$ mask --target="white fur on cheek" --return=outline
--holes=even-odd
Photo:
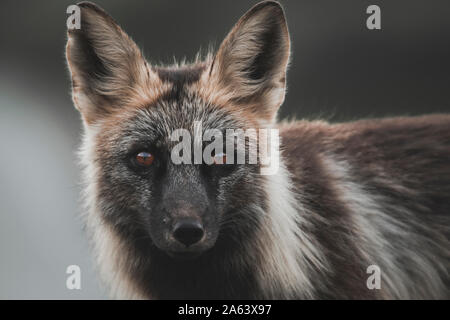
[[[128,252],[124,245],[108,224],[106,224],[98,207],[98,191],[97,180],[99,169],[95,164],[94,159],[97,136],[101,126],[101,122],[94,125],[85,125],[85,132],[79,153],[83,170],[83,180],[84,188],[83,195],[85,207],[83,218],[93,247],[92,247],[102,280],[102,283],[107,286],[111,296],[118,299],[142,299],[149,298],[142,294],[132,282],[125,270],[127,270],[128,256]]]

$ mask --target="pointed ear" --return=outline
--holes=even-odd
[[[125,33],[106,12],[94,4],[87,2],[78,3],[81,15],[81,29],[68,30],[68,40],[66,48],[66,56],[72,79],[73,100],[76,107],[82,114],[85,121],[91,124],[107,113],[126,104],[138,93],[142,91],[149,82],[151,77],[151,71],[137,46]]]
[[[212,64],[209,76],[216,82],[218,87],[232,93],[232,99],[239,104],[251,109],[260,117],[273,120],[278,109],[284,100],[286,83],[286,74],[290,51],[290,41],[285,16],[282,8],[278,2],[270,1],[265,1],[254,6],[240,19],[222,43]]]

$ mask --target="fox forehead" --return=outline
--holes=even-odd
[[[201,129],[202,133],[208,129],[217,129],[221,130],[245,127],[245,122],[234,117],[231,113],[227,112],[222,108],[209,104],[196,97],[183,96],[175,99],[171,96],[165,97],[146,108],[140,109],[131,117],[123,122],[123,136],[129,138],[133,138],[137,140],[144,140],[150,137],[155,141],[161,144],[171,144],[171,136],[175,131],[180,129],[187,130],[192,137],[196,134],[196,127]]]
[[[205,98],[203,89],[200,79],[204,73],[209,71],[205,62],[181,66],[152,67],[153,71],[157,74],[161,85],[158,96],[151,99],[141,99],[112,112],[109,116],[105,116],[99,124],[102,128],[100,138],[103,142],[107,140],[135,139],[139,140],[152,139],[162,144],[171,144],[170,137],[173,131],[179,129],[186,129],[193,135],[195,122],[200,122],[202,130],[213,129],[221,130],[243,128],[257,128],[258,124],[253,117],[246,115],[245,110],[237,110],[229,105],[220,105],[213,100]],[[148,90],[154,90],[151,86]]]
[[[148,142],[158,146],[172,146],[177,143],[171,138],[175,130],[183,129],[188,131],[192,138],[196,135],[195,126],[200,126],[202,135],[207,129],[217,129],[223,132],[227,129],[254,128],[253,124],[250,119],[243,118],[231,112],[226,108],[212,104],[204,100],[185,88],[174,85],[172,89],[161,95],[158,100],[149,103],[143,102],[143,105],[125,107],[104,118],[99,124],[98,136],[99,148],[107,147],[118,148],[127,148],[131,145]]]

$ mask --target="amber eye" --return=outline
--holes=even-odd
[[[154,156],[151,154],[147,152],[140,152],[140,153],[136,155],[136,162],[142,166],[149,166],[153,163],[154,159]]]
[[[225,153],[218,153],[220,154],[216,154],[213,158],[213,163],[216,164],[226,164],[226,162],[227,158]]]

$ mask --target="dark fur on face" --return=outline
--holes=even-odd
[[[92,3],[81,2],[81,30],[69,30],[67,58],[72,78],[74,104],[82,115],[85,132],[81,154],[85,184],[86,221],[102,275],[114,296],[125,298],[200,299],[391,298],[449,298],[450,225],[448,213],[450,206],[450,116],[436,116],[365,121],[332,125],[319,121],[275,124],[276,113],[284,99],[290,42],[283,10],[277,2],[267,1],[256,5],[241,18],[222,43],[217,52],[191,64],[168,66],[150,66],[134,43],[108,14]],[[175,129],[186,129],[193,138],[198,120],[204,130],[279,128],[281,137],[281,161],[279,171],[271,176],[262,176],[260,164],[175,164],[170,160],[172,150],[178,142],[170,139]],[[368,265],[380,265],[383,282],[381,290],[369,290],[366,284]],[[141,153],[153,155],[151,166],[144,166],[136,161]]]
[[[245,124],[216,106],[206,105],[199,99],[184,97],[183,100],[162,99],[155,104],[138,110],[112,130],[118,134],[106,130],[99,135],[99,143],[96,147],[99,167],[103,168],[99,177],[99,198],[105,218],[134,250],[138,250],[142,265],[137,266],[136,276],[151,274],[153,279],[161,282],[172,291],[177,282],[169,285],[175,278],[166,270],[173,268],[180,277],[184,273],[185,279],[195,279],[195,273],[199,277],[206,277],[202,268],[198,268],[199,263],[210,264],[214,255],[221,255],[225,252],[233,252],[245,239],[243,235],[249,236],[258,225],[258,214],[253,211],[252,206],[264,206],[264,193],[253,185],[260,179],[258,166],[241,164],[217,166],[204,164],[196,165],[174,165],[170,159],[170,152],[174,144],[169,138],[172,131],[179,128],[185,128],[193,134],[193,122],[201,120],[205,130],[209,128],[243,128]],[[204,226],[205,236],[201,241],[187,248],[173,238],[172,231],[174,223],[182,217],[199,217]],[[150,168],[138,168],[133,163],[133,158],[140,150],[148,150],[157,156]],[[198,253],[204,253],[193,262],[178,258],[196,257]],[[236,212],[247,212],[247,216],[243,215],[236,216]],[[211,279],[211,285],[215,285],[215,280]],[[158,278],[152,275],[161,273]]]

